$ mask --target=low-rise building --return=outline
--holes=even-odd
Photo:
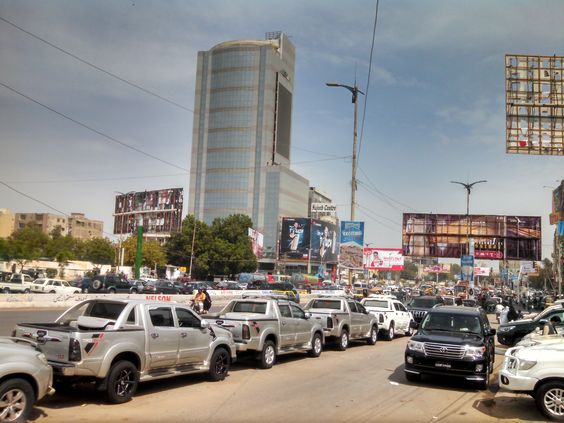
[[[49,234],[57,227],[61,227],[61,235],[67,235],[68,231],[68,220],[66,216],[47,213],[16,213],[15,218],[15,231],[23,228],[29,224],[34,224],[40,227],[44,233]]]
[[[103,236],[103,222],[98,220],[92,220],[85,217],[84,213],[71,213],[71,215],[68,219],[68,233],[73,237],[77,239],[89,239]]]
[[[15,228],[15,215],[8,209],[2,208],[0,211],[0,238],[6,238],[11,235]]]

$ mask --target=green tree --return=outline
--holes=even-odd
[[[80,247],[79,257],[83,260],[90,261],[95,264],[104,264],[109,265],[114,263],[115,257],[115,246],[108,238],[92,238],[81,243],[79,247]]]
[[[194,256],[192,264],[193,268],[191,273],[193,278],[200,279],[205,279],[209,273],[209,262],[210,246],[212,242],[212,236],[210,228],[204,222],[196,220],[193,215],[188,215],[183,221],[181,231],[172,235],[166,245],[166,252],[169,263],[178,266],[182,266],[189,267],[190,263],[192,247],[192,241],[194,238]]]
[[[44,250],[50,239],[48,235],[42,232],[41,228],[37,225],[33,224],[29,224],[24,227],[14,232],[8,239],[8,247],[7,249],[9,258],[17,261],[21,270],[28,261],[36,260],[44,255]]]
[[[553,264],[551,260],[546,258],[542,261],[542,265],[539,269],[538,275],[528,277],[530,286],[539,289],[543,289],[545,282],[548,288],[551,287],[555,277]]]
[[[210,268],[213,274],[231,275],[243,272],[252,272],[257,270],[257,261],[256,257],[252,251],[252,244],[248,234],[248,228],[253,227],[252,220],[248,216],[241,214],[236,214],[223,218],[217,218],[212,222],[211,229],[214,240],[212,244],[210,262]]]
[[[151,240],[144,240],[142,248],[142,265],[152,268],[159,266],[166,265],[167,261],[166,253],[164,249],[157,241]],[[125,251],[124,262],[127,265],[133,266],[135,263],[137,244],[137,236],[131,236],[121,243]]]
[[[400,278],[406,280],[415,280],[418,274],[418,269],[417,264],[416,264],[412,262],[407,262],[407,260],[404,264],[404,268],[401,272],[400,274]]]

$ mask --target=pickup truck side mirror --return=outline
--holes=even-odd
[[[419,327],[419,323],[415,321],[412,320],[409,325],[410,328],[414,329],[418,329]]]
[[[492,328],[491,328],[488,333],[488,334],[493,336],[494,335],[496,334],[496,329]]]
[[[206,329],[210,327],[210,323],[206,320],[201,320],[200,323],[200,328],[202,329]]]
[[[306,320],[311,318],[311,313],[307,311],[305,313],[305,318]]]

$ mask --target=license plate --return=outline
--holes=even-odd
[[[435,367],[444,368],[450,369],[451,368],[451,364],[450,363],[440,362],[436,362],[435,365]]]

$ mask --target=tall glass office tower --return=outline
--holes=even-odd
[[[265,234],[265,252],[275,253],[279,219],[283,216],[307,216],[308,198],[308,181],[290,169],[291,124],[295,54],[295,48],[284,33],[268,33],[265,40],[242,40],[225,42],[217,45],[210,50],[198,53],[196,90],[190,177],[189,213],[210,224],[215,217],[225,217],[231,214],[241,213],[252,217],[254,228]]]

